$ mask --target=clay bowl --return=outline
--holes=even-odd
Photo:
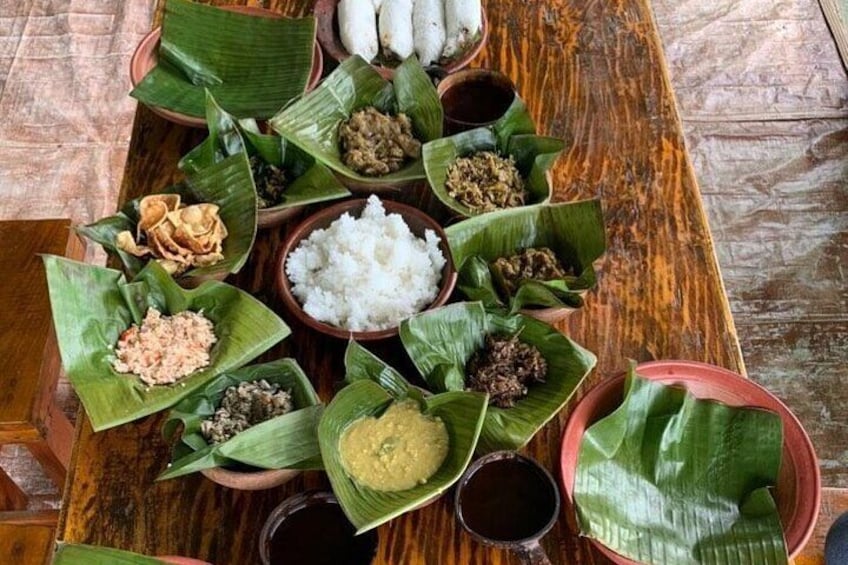
[[[257,225],[258,229],[266,229],[277,226],[291,219],[299,214],[305,207],[305,205],[301,206],[294,206],[278,209],[272,207],[265,209],[259,209],[257,212]]]
[[[336,13],[339,0],[316,0],[313,12],[317,21],[317,37],[320,44],[330,57],[339,63],[351,56],[341,42]],[[481,38],[460,57],[447,62],[441,65],[433,65],[441,74],[449,74],[465,67],[475,58],[487,42],[489,30],[485,9],[483,8]],[[394,68],[380,64],[372,64],[372,67],[386,79],[391,79],[394,74]]]
[[[212,565],[208,562],[192,558],[183,557],[177,556],[160,556],[156,558],[163,562],[168,563],[172,565]]]
[[[161,26],[154,29],[145,36],[139,44],[132,56],[130,63],[130,76],[132,85],[134,89],[142,80],[156,65],[158,61],[158,51],[162,30]],[[190,116],[159,107],[150,106],[151,110],[156,114],[172,122],[189,127],[206,128],[206,118]],[[313,64],[306,88],[307,92],[313,89],[321,79],[323,71],[323,54],[316,41],[313,51]],[[261,17],[269,17],[282,20],[282,15],[272,11],[257,7],[232,5],[219,7],[224,10]]]
[[[316,229],[324,229],[346,212],[350,212],[352,216],[358,217],[366,205],[367,199],[356,199],[342,202],[327,208],[307,218],[291,232],[281,247],[275,265],[276,289],[287,310],[302,323],[319,332],[339,339],[363,341],[371,341],[385,339],[398,335],[398,327],[375,331],[351,331],[321,322],[306,314],[297,299],[292,293],[291,284],[285,272],[285,263],[290,253]],[[447,237],[442,227],[434,220],[416,208],[384,199],[382,203],[387,213],[397,213],[401,215],[414,235],[422,238],[426,229],[433,230],[440,239],[440,248],[446,260],[437,297],[427,310],[436,308],[446,303],[456,283],[457,276],[447,244]]]
[[[286,483],[299,475],[302,471],[298,470],[286,469],[263,470],[250,472],[240,471],[235,471],[219,467],[200,470],[203,475],[210,480],[222,486],[233,489],[251,491],[271,489]]]
[[[815,451],[807,434],[796,417],[781,401],[759,385],[728,370],[699,362],[669,360],[641,364],[636,369],[641,376],[668,385],[681,385],[699,398],[716,400],[732,406],[745,406],[763,408],[777,413],[783,422],[784,434],[782,461],[776,487],[773,492],[783,526],[787,550],[791,560],[803,549],[814,529],[821,501],[821,478]],[[561,484],[568,507],[574,508],[573,492],[576,470],[576,458],[584,431],[593,423],[612,412],[622,402],[625,378],[623,374],[599,384],[588,392],[575,408],[568,421],[562,438],[561,459]],[[614,562],[623,565],[635,565],[639,564],[610,550],[595,540],[589,539],[595,547]]]

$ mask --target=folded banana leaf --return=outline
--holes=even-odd
[[[58,542],[56,552],[53,558],[52,565],[165,565],[166,561],[122,550],[98,546]]]
[[[213,265],[187,270],[182,277],[212,277],[238,272],[246,263],[255,239],[257,228],[257,199],[248,158],[242,153],[238,153],[212,164],[185,181],[167,188],[161,192],[180,194],[183,204],[210,203],[219,205],[219,215],[229,234],[223,241],[223,260]],[[135,276],[147,262],[152,262],[147,258],[140,258],[117,248],[116,241],[118,234],[123,231],[129,231],[135,236],[139,219],[139,205],[141,198],[130,200],[117,214],[88,225],[76,227],[76,232],[103,246],[106,251],[116,255],[120,258],[129,277]]]
[[[492,126],[474,129],[426,143],[422,149],[422,157],[427,179],[433,191],[442,203],[461,217],[470,217],[481,214],[464,205],[449,195],[446,185],[448,170],[458,158],[469,156],[480,151],[493,151],[504,157],[511,156],[515,159],[516,167],[525,183],[528,196],[526,204],[547,203],[551,196],[551,188],[546,175],[565,145],[561,139],[535,135],[535,128],[523,102],[518,97],[502,118]]]
[[[314,90],[284,109],[268,122],[283,137],[343,176],[372,184],[386,185],[425,178],[424,169],[420,158],[397,171],[381,177],[368,177],[360,175],[346,166],[341,157],[338,136],[339,125],[355,111],[371,105],[383,112],[393,114],[402,112],[410,116],[416,137],[424,143],[441,137],[443,114],[441,103],[431,80],[414,57],[407,59],[395,71],[393,82],[387,81],[359,56],[352,56],[345,60]]]
[[[269,212],[346,197],[350,194],[328,168],[297,147],[278,136],[261,134],[254,119],[238,120],[219,106],[211,93],[206,91],[206,117],[209,135],[202,143],[193,149],[180,160],[179,167],[191,179],[212,166],[234,155],[245,154],[248,158],[257,157],[266,163],[284,170],[291,181],[286,187],[279,203],[263,209]],[[253,186],[256,191],[255,178],[251,175]]]
[[[170,407],[220,374],[246,364],[289,335],[290,330],[277,315],[249,294],[225,283],[209,281],[192,290],[183,290],[156,262],[150,262],[129,284],[121,272],[48,255],[44,259],[54,323],[63,366],[89,417],[95,431],[110,428]],[[218,340],[211,349],[211,364],[171,385],[147,386],[137,376],[118,373],[112,368],[115,345],[120,335],[134,323],[140,324],[149,307],[155,307],[165,314],[173,314],[186,310],[200,312],[213,323]]]
[[[317,427],[323,408],[311,382],[294,359],[282,359],[270,363],[248,366],[219,375],[178,403],[170,412],[162,430],[166,440],[173,444],[178,430],[181,435],[172,452],[172,462],[157,480],[170,479],[204,469],[242,464],[264,469],[322,469],[317,436]],[[291,392],[294,409],[290,412],[250,427],[226,441],[209,445],[201,433],[201,423],[215,414],[227,389],[240,383],[258,380],[278,385]]]
[[[486,335],[518,335],[520,340],[537,347],[549,366],[545,382],[531,384],[527,395],[510,408],[488,407],[477,451],[483,453],[505,449],[517,449],[529,442],[533,435],[560,411],[596,364],[596,357],[591,353],[543,322],[519,314],[507,315],[495,312],[487,312],[481,302],[466,302],[453,304],[416,315],[400,324],[400,338],[408,354],[432,392],[466,390],[466,365],[474,353],[483,347]]]
[[[467,392],[450,392],[426,397],[411,395],[407,397],[418,401],[424,413],[440,417],[445,424],[449,435],[450,446],[447,457],[436,473],[424,483],[404,491],[382,492],[358,485],[345,471],[339,449],[339,443],[344,430],[355,421],[366,416],[380,416],[395,400],[403,400],[404,396],[395,397],[375,382],[368,380],[355,380],[336,394],[320,421],[318,434],[324,464],[335,494],[348,518],[360,533],[370,530],[442,494],[459,479],[470,461],[478,439],[486,410],[487,395]],[[388,373],[394,370],[372,356],[347,355],[348,371],[363,361],[367,366],[354,369],[366,372],[374,370]]]
[[[458,287],[469,299],[483,301],[487,307],[507,307],[512,314],[523,308],[546,307],[582,307],[582,293],[596,285],[596,274],[592,264],[606,251],[603,218],[599,199],[571,203],[534,205],[498,211],[464,220],[446,228],[451,253],[458,270]],[[563,265],[573,268],[574,275],[550,281],[523,280],[512,294],[501,284],[497,284],[498,277],[491,265],[496,259],[513,255],[529,247],[549,247]]]
[[[699,400],[684,389],[660,384],[637,376],[632,369],[625,386],[626,397],[619,408],[586,430],[579,449],[574,491],[578,520],[582,532],[622,555],[643,563],[764,564],[787,564],[787,552],[777,508],[768,488],[775,486],[781,461],[782,423],[778,414],[759,409],[731,407],[715,401]]]
[[[205,113],[205,89],[209,90],[229,112],[240,118],[267,119],[293,98],[303,93],[312,69],[315,34],[315,21],[313,17],[299,18],[260,17],[223,10],[187,0],[168,0],[165,9],[157,66],[131,91],[131,96],[148,105],[161,107],[194,117],[203,117]]]

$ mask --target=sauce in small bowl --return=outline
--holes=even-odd
[[[328,492],[308,491],[286,499],[270,514],[259,536],[260,554],[263,565],[283,565],[288,564],[311,565],[367,565],[372,562],[378,546],[378,537],[375,529],[357,536],[354,527],[348,520],[334,495]]]
[[[517,96],[515,84],[505,75],[496,71],[484,69],[466,69],[447,76],[436,86],[444,111],[444,135],[449,136],[480,127],[492,125],[505,114]]]

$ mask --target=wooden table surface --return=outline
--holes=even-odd
[[[700,360],[745,373],[698,191],[684,146],[679,122],[648,0],[492,0],[485,2],[491,29],[489,43],[474,65],[500,69],[514,80],[543,133],[564,137],[569,145],[554,170],[555,199],[561,201],[601,196],[607,224],[608,252],[599,264],[599,287],[588,296],[585,308],[568,319],[559,329],[597,354],[600,362],[583,389],[624,370],[628,358],[640,361],[668,358]],[[234,491],[217,486],[198,475],[155,484],[154,480],[169,461],[168,447],[161,438],[162,414],[96,434],[81,415],[58,537],[67,541],[99,544],[151,554],[178,554],[206,559],[222,565],[257,563],[257,535],[270,510],[287,496],[307,488],[326,488],[327,482],[321,473],[310,473],[282,488],[256,493]],[[517,563],[516,557],[478,545],[462,532],[451,511],[450,494],[431,506],[408,514],[380,528],[379,564],[424,563],[428,564]],[[205,134],[169,124],[141,106],[137,114],[122,189],[122,200],[162,188],[179,177],[175,163]],[[341,356],[345,343],[321,337],[284,316],[295,332],[275,353],[295,356],[316,384],[323,399],[328,401],[343,375]],[[273,252],[285,233],[279,229],[261,233],[247,270],[235,280],[280,310],[273,293]],[[543,542],[554,563],[605,563],[571,531],[564,516]],[[556,473],[562,425],[568,414],[567,409],[536,436],[524,451]],[[310,13],[310,0],[269,1],[270,7],[291,16]],[[397,341],[368,347],[397,363]]]

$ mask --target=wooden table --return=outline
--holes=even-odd
[[[600,363],[584,389],[625,369],[627,359],[683,358],[709,362],[745,373],[692,168],[685,150],[679,122],[648,0],[492,0],[485,2],[491,29],[489,43],[474,65],[501,69],[516,82],[543,133],[565,137],[569,145],[554,171],[555,197],[561,201],[602,196],[607,225],[608,252],[600,264],[600,283],[583,308],[559,328],[598,355]],[[257,534],[271,509],[289,495],[305,488],[324,488],[327,483],[320,473],[311,473],[282,488],[255,494],[224,489],[198,476],[158,483],[153,482],[169,460],[168,449],[160,437],[161,415],[94,435],[85,417],[80,419],[59,537],[69,541],[101,544],[151,554],[180,554],[233,565],[257,562]],[[406,515],[380,528],[379,564],[424,563],[430,564],[517,563],[516,557],[482,547],[463,534],[452,515],[450,495],[432,506]],[[122,188],[123,199],[161,188],[178,178],[177,159],[202,139],[205,134],[172,125],[139,107]],[[286,317],[295,332],[278,352],[296,356],[327,401],[343,374],[340,354],[345,343],[319,337]],[[247,271],[237,282],[277,306],[272,287],[274,249],[284,235],[281,229],[261,234]],[[561,521],[543,542],[555,563],[595,563],[603,561]],[[562,426],[568,414],[568,409],[542,431],[524,451],[555,470]],[[271,1],[269,6],[290,16],[309,13],[310,0]],[[371,348],[378,354],[394,360],[397,341]]]

